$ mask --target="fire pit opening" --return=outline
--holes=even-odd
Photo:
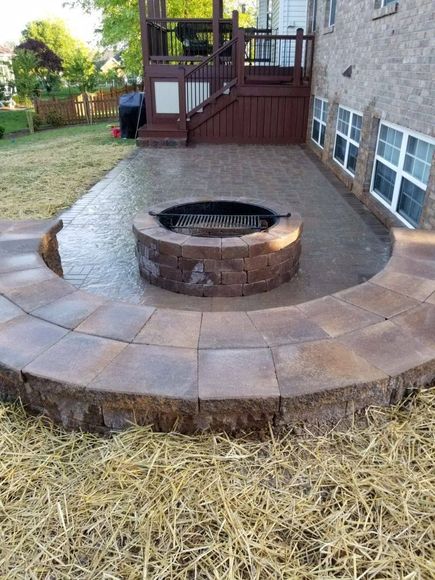
[[[259,205],[230,201],[204,201],[173,206],[157,214],[150,211],[151,215],[155,215],[163,226],[175,232],[195,236],[217,237],[238,236],[244,235],[265,230],[276,224],[279,217],[276,213]],[[281,217],[291,217],[289,213]]]
[[[288,213],[288,208],[273,204],[265,207],[260,203],[244,201],[187,199],[169,203],[163,203],[135,217],[133,228],[136,238],[136,253],[141,275],[149,282],[171,291],[201,297],[240,297],[271,290],[288,281],[297,273],[301,249],[302,219],[297,213]]]

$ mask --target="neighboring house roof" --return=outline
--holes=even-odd
[[[13,47],[9,45],[0,45],[0,57],[7,57],[12,58],[13,54]]]

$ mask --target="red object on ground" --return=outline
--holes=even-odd
[[[112,127],[111,130],[112,136],[115,138],[120,138],[121,134],[121,131],[119,127]]]

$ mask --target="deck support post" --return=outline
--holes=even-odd
[[[149,39],[148,32],[149,32],[147,20],[147,10],[153,9],[150,5],[153,0],[148,0],[148,4],[146,8],[146,0],[139,0],[140,21],[141,35],[141,42],[143,62],[143,89],[144,93],[145,109],[147,113],[147,124],[152,123],[152,88],[150,79],[147,73],[147,71],[149,64]]]
[[[302,82],[302,58],[303,50],[304,32],[302,28],[298,28],[296,32],[296,36],[295,59],[294,65],[293,86],[300,86]]]
[[[221,15],[220,17],[221,7],[221,0],[213,0],[213,22],[212,26],[213,34],[213,52],[215,52],[219,49],[220,43],[220,22]]]
[[[239,29],[239,14],[237,10],[232,11],[232,37],[233,39],[238,37]],[[236,76],[235,72],[237,69],[237,44],[234,44],[232,48],[232,60],[233,72],[233,76]]]

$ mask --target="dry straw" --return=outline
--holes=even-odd
[[[47,218],[70,206],[120,160],[132,151],[132,143],[111,139],[107,125],[101,125],[72,127],[37,133],[30,137],[21,137],[14,140],[4,140],[0,145],[0,216],[4,219],[26,219]]]
[[[272,435],[261,442],[250,439],[232,439],[222,435],[185,436],[154,433],[139,427],[107,439],[85,434],[66,434],[36,419],[30,419],[16,406],[0,406],[0,577],[23,579],[226,579],[358,579],[427,579],[435,577],[435,436],[435,388],[417,395],[398,408],[369,410],[367,426],[333,431],[324,436]]]

